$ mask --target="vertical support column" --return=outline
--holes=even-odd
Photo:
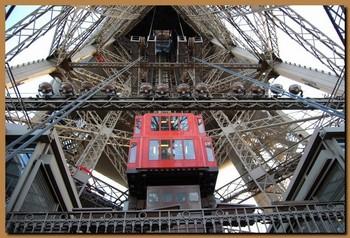
[[[91,171],[95,168],[100,157],[106,146],[107,142],[109,139],[115,126],[119,119],[121,112],[117,112],[111,111],[105,117],[101,125],[99,133],[91,140],[81,155],[79,159],[76,163],[76,168],[81,166]],[[88,177],[84,176],[82,179],[84,183],[79,193],[80,196],[85,186],[88,181]],[[79,173],[74,174],[79,177]]]
[[[126,171],[125,170],[127,163],[127,156],[123,150],[115,143],[116,146],[106,146],[104,151],[106,155],[114,167],[118,172],[120,176],[127,185]],[[110,140],[115,140],[115,138],[110,138]]]
[[[254,181],[254,182],[261,192],[263,198],[261,202],[264,203],[271,204],[272,201],[279,200],[279,194],[283,192],[277,185],[272,176],[268,176],[266,172],[270,170],[267,165],[263,159],[258,157],[245,142],[238,133],[230,133],[238,124],[244,121],[249,121],[252,115],[251,112],[246,112],[236,113],[235,118],[235,123],[233,124],[227,117],[224,112],[221,111],[211,112],[213,117],[219,125],[232,148],[238,157],[244,168],[248,173],[248,179]]]

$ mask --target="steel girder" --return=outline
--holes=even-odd
[[[28,47],[39,38],[46,34],[50,30],[57,26],[58,23],[62,21],[68,17],[73,7],[69,6],[65,7],[57,6],[41,6],[8,29],[6,30],[5,34],[6,50],[5,57],[7,61],[11,60],[17,55],[21,52]],[[10,42],[14,40],[16,42]]]
[[[94,109],[92,110],[100,109],[101,104],[106,107],[101,110],[127,109],[143,110],[144,106],[148,106],[145,110],[192,110],[214,110],[228,109],[249,110],[253,109],[264,110],[287,109],[299,108],[302,109],[311,109],[301,103],[294,100],[266,98],[262,99],[232,99],[192,100],[180,100],[176,99],[162,100],[124,99],[115,99],[103,99],[98,103],[90,101],[85,104],[87,106],[78,112],[83,114],[83,110]],[[121,31],[116,31],[113,25],[113,11],[119,11],[118,7],[115,9],[109,8],[104,9],[99,7],[91,10],[96,14],[101,14],[105,20],[100,22],[95,31],[88,31],[80,39],[80,34],[75,34],[75,39],[67,39],[68,34],[62,39],[68,42],[63,48],[78,47],[75,51],[82,48],[85,44],[98,43],[97,49],[111,62],[106,62],[104,66],[129,62],[130,57],[124,47],[116,41],[110,50],[102,47],[113,34],[120,35],[138,14],[134,15],[123,14],[120,18],[116,17],[118,23],[114,26],[122,26]],[[267,172],[265,177],[258,178],[257,181],[247,180],[247,174],[244,174],[237,180],[240,187],[238,191],[242,191],[241,197],[231,193],[223,194],[225,201],[243,201],[242,196],[246,199],[259,193],[260,189],[267,191],[269,187],[271,178],[274,178],[277,183],[290,175],[297,162],[297,158],[287,157],[291,159],[291,164],[285,163],[281,163],[273,157],[271,157],[272,165],[268,164]],[[258,149],[250,152],[259,156],[259,152],[263,149],[262,144],[270,139],[269,135],[277,135],[275,128],[283,127],[284,134],[289,123],[275,118],[275,120],[268,119],[263,122],[256,121],[254,125],[250,126],[249,122],[243,123],[235,127],[238,133],[244,133],[244,136],[232,138],[237,139],[238,145],[245,144],[249,146],[254,144]],[[225,29],[220,19],[213,17],[207,12],[210,8],[200,7],[179,7],[177,12],[189,14],[189,17],[207,36],[212,37],[224,35],[218,40],[227,48],[231,48],[233,36]],[[257,52],[261,53],[269,44],[273,45],[275,38],[271,39],[260,33],[260,29],[264,23],[275,27],[277,21],[271,19],[267,17],[265,22],[255,18],[246,17],[257,9],[242,7],[238,10],[234,8],[230,11],[229,16],[233,18],[239,17],[245,19],[248,29],[259,29],[258,33],[253,33],[250,37],[248,43],[242,41],[237,42],[249,49],[247,44],[257,37],[264,43],[254,46]],[[219,91],[226,87],[235,79],[224,75],[219,71],[215,69],[208,71],[205,76],[213,90]],[[119,169],[121,174],[126,173],[123,170],[127,156],[123,150],[114,151],[115,147],[109,146],[109,142],[115,145],[119,143],[119,140],[111,134],[104,151],[108,155],[115,154],[119,152],[118,157],[124,159],[113,161],[112,155],[108,158],[114,163],[114,167]],[[227,141],[227,136],[232,137],[232,134],[225,125],[226,133],[220,133],[218,143],[215,144],[217,158],[222,161],[227,158],[232,151]],[[75,67],[72,74],[76,74],[81,82],[86,81],[92,81],[95,85],[105,80],[105,77],[90,71]],[[34,105],[32,109],[51,110],[57,110],[63,101],[51,104],[55,99],[46,100],[40,99],[23,99]],[[215,49],[213,54],[208,49],[205,60],[207,61],[222,60],[224,55],[228,56],[226,60],[230,60],[229,55],[226,50]],[[81,31],[79,24],[71,27],[73,33]],[[95,114],[94,116],[96,125],[101,125],[101,120]],[[127,87],[127,79],[120,84],[120,89]],[[335,100],[335,103],[340,103],[342,109],[344,106],[344,100]],[[260,9],[255,12],[263,12],[264,16],[268,16],[264,9]],[[316,99],[321,103],[326,103],[328,99]],[[255,142],[255,138],[259,136],[264,139]],[[261,133],[261,128],[268,129],[266,133]],[[108,27],[112,27],[111,33],[107,32]],[[69,22],[67,18],[62,18],[62,22],[65,21]],[[72,138],[65,138],[63,134],[62,139],[72,140]],[[83,21],[83,13],[78,20]],[[289,150],[293,151],[295,147],[291,146]],[[45,109],[44,103],[50,105]],[[242,61],[236,62],[243,64],[247,63]],[[224,188],[232,191],[232,187]],[[79,65],[81,62],[71,63]],[[71,19],[71,24],[76,23]],[[221,83],[221,87],[215,85]],[[130,107],[125,105],[132,103]],[[235,122],[230,119],[232,125]],[[275,150],[272,147],[267,150]],[[166,106],[173,103],[173,106]],[[67,101],[74,100],[69,98]],[[75,53],[71,50],[71,54]],[[275,11],[268,9],[271,12]]]
[[[102,121],[98,121],[99,123],[98,127],[99,127],[98,134],[93,137],[80,155],[79,160],[75,163],[76,167],[82,166],[92,171],[94,170],[103,152],[107,156],[111,163],[121,176],[126,184],[126,174],[125,172],[127,157],[125,158],[117,148],[121,148],[118,145],[114,147],[106,146],[111,137],[111,135],[120,117],[122,112],[110,111],[105,117]],[[81,188],[80,187],[79,195],[81,195],[85,188],[88,181],[85,181]]]
[[[345,28],[346,21],[345,17],[345,8],[344,6],[334,5],[325,5],[324,8],[332,23],[340,39],[344,45],[345,47],[345,39],[346,35]]]
[[[344,112],[340,112],[331,108],[327,107],[329,106],[324,106],[313,101],[308,98],[305,98],[296,94],[294,94],[290,92],[288,92],[283,89],[276,88],[274,85],[271,85],[263,81],[266,81],[264,80],[257,80],[250,77],[248,77],[239,73],[223,67],[214,64],[209,62],[207,62],[197,58],[194,58],[195,60],[211,66],[214,68],[216,68],[226,72],[232,75],[240,77],[244,82],[249,82],[259,86],[267,90],[272,90],[276,91],[282,95],[286,95],[291,98],[293,98],[306,104],[317,108],[323,111],[328,114],[340,117],[341,118],[345,118]],[[268,76],[268,72],[265,77],[266,79]],[[271,69],[269,69],[270,73]]]
[[[79,100],[76,101],[82,103],[78,110],[82,111],[89,110],[133,110],[137,111],[160,110],[175,110],[179,111],[184,110],[292,110],[296,109],[303,110],[312,110],[317,108],[310,105],[305,105],[304,103],[294,99],[284,98],[270,98],[248,99],[229,99],[215,98],[208,100],[204,100],[188,99],[184,100],[180,99],[167,99],[151,100],[132,97],[134,98],[116,98],[90,99],[83,102]],[[54,98],[50,99],[34,98],[22,98],[24,104],[28,111],[54,111],[62,109],[67,104],[76,100],[75,98],[62,99]],[[20,102],[16,99],[5,98],[5,102],[9,111],[14,110],[18,107]],[[345,102],[343,99],[334,99],[329,107],[340,109],[340,110],[344,108]],[[316,98],[312,100],[319,104],[324,105],[328,103],[328,98]]]
[[[103,152],[104,152],[112,164],[120,174],[125,183],[127,183],[126,179],[126,175],[125,171],[127,159],[123,158],[120,153],[116,148],[113,147],[114,153],[110,152],[111,147],[106,147],[108,141],[122,113],[121,111],[110,110],[103,120],[104,121],[98,120],[97,121],[99,124],[99,133],[91,140],[82,153],[80,157],[76,163],[76,167],[82,166],[90,170],[94,170]],[[111,72],[105,69],[104,70],[109,78],[118,73],[119,72],[111,68]],[[85,188],[86,180],[78,194],[81,195]],[[113,155],[116,151],[118,156]]]
[[[233,121],[235,121],[233,125],[231,121],[224,112],[220,111],[211,112],[212,115],[221,129],[227,140],[234,152],[237,156],[239,161],[242,166],[242,169],[248,173],[247,177],[243,178],[244,182],[254,181],[254,183],[262,194],[263,194],[265,203],[270,204],[274,201],[281,200],[281,196],[285,189],[281,185],[276,183],[275,179],[270,175],[267,172],[271,169],[264,159],[258,156],[253,152],[251,147],[247,144],[241,136],[237,133],[230,134],[226,129],[226,128],[234,126],[239,123],[245,121],[249,121],[253,115],[253,112],[242,111],[238,111],[235,115]],[[233,160],[233,164],[237,166],[237,161]],[[269,188],[273,186],[273,189]]]
[[[266,16],[275,23],[276,27],[280,28],[280,29],[315,57],[323,64],[327,67],[338,76],[339,76],[345,64],[345,51],[344,47],[339,45],[331,39],[324,33],[313,25],[292,9],[289,7],[286,6],[278,8],[266,12]],[[295,24],[288,24],[292,22]]]
[[[62,108],[58,111],[55,112],[44,121],[40,124],[35,127],[9,144],[6,148],[8,151],[11,150],[20,143],[23,143],[18,148],[14,149],[12,153],[8,155],[6,159],[7,161],[11,159],[21,150],[37,139],[40,135],[40,134],[45,132],[49,130],[56,124],[60,122],[60,120],[66,117],[71,113],[81,106],[85,101],[95,95],[99,90],[129,69],[133,65],[137,63],[141,59],[139,58],[132,62],[126,67],[121,70],[116,74],[115,74],[106,80],[90,90],[90,91],[79,97],[80,100],[73,101]],[[37,134],[28,139],[28,136],[36,132]]]
[[[105,145],[106,146],[107,142],[111,136],[114,128],[119,119],[121,112],[114,113],[113,111],[110,111],[105,117],[102,122],[99,126],[99,133],[92,138],[86,148],[81,154],[79,159],[76,163],[76,167],[81,166],[91,170],[94,170],[99,158],[104,150]]]
[[[109,61],[107,62],[77,62],[69,63],[69,64],[73,69],[80,68],[122,68],[126,66],[128,62],[122,62],[118,60],[118,62]],[[144,68],[171,68],[169,69],[176,68],[190,68],[194,67],[199,68],[206,68],[210,67],[202,64],[194,63],[188,64],[190,63],[149,63],[146,65],[141,66]],[[239,63],[225,63],[219,62],[221,63],[214,63],[224,67],[234,69],[257,69],[261,66],[259,64]],[[103,50],[102,53],[108,52],[107,50]],[[140,67],[139,65],[135,65],[134,68],[136,67]]]
[[[76,51],[78,47],[81,48],[84,46],[84,42],[101,22],[103,21],[104,17],[91,11],[90,7],[75,7],[69,15],[62,21],[58,23],[53,40],[50,51],[50,55],[56,54],[56,61],[59,65],[65,58],[69,57]]]
[[[216,38],[220,43],[224,46],[232,45],[232,41],[229,33],[219,18],[210,14],[207,7],[203,6],[177,6],[174,8],[183,14],[192,21],[192,25],[194,24],[197,29],[203,34],[210,39]]]
[[[103,206],[106,207],[111,207],[118,210],[122,210],[122,206],[124,202],[128,200],[128,191],[123,191],[119,189],[92,175],[91,175],[88,183],[86,187],[82,194],[81,199],[86,200],[92,203],[97,207]],[[79,180],[75,180],[79,189],[83,184]]]
[[[129,80],[130,82],[130,78],[134,77],[133,76],[129,74],[125,75],[122,75],[119,77],[113,83],[113,85],[119,89],[121,94],[121,95],[130,96],[131,89],[127,82]],[[103,56],[106,63],[110,63],[113,62],[113,59],[111,59],[111,51],[105,49],[101,52],[100,53],[101,56]],[[102,68],[102,69],[106,74],[108,77],[112,75],[113,74],[117,73],[118,70],[115,68],[109,68],[111,69],[106,68]],[[124,63],[125,62],[130,62],[128,61],[130,58],[128,54],[123,54],[125,55],[122,55]]]
[[[113,37],[117,37],[126,31],[133,21],[137,20],[137,18],[141,16],[141,13],[145,10],[146,6],[112,6],[114,7],[109,7],[104,11],[100,13],[108,18],[102,25],[97,33],[93,37],[94,42],[97,44],[97,48],[100,49]]]
[[[209,6],[213,14],[220,16],[232,25],[243,38],[243,39],[238,38],[236,34],[232,34],[233,41],[255,55],[259,59],[263,59],[267,61],[274,60],[273,56],[279,56],[279,49],[277,39],[276,28],[273,22],[268,19],[265,15],[265,11],[276,8],[276,6],[218,6]]]
[[[268,49],[263,46],[265,43],[264,42],[261,46],[258,41],[248,34],[250,31],[256,34],[260,34],[256,28],[246,16],[246,15],[241,16],[245,22],[246,20],[246,24],[242,23],[242,25],[240,25],[239,20],[237,21],[231,17],[230,13],[225,10],[225,8],[221,8],[221,14],[220,16],[233,26],[238,33],[244,39],[240,39],[236,37],[233,37],[234,42],[239,42],[245,49],[254,54],[257,59],[259,59],[263,60],[262,53],[266,51]],[[242,26],[248,26],[248,30],[243,28]],[[261,40],[265,40],[263,38],[258,36],[260,41]]]
[[[59,48],[65,48],[70,45],[69,42],[75,40],[79,35],[79,33],[91,25],[95,21],[97,21],[100,16],[98,15],[95,16],[92,11],[87,8],[81,7],[73,8],[72,13],[67,16],[64,20],[58,23],[53,39],[53,41],[50,50],[50,55],[54,54]]]
[[[321,116],[311,117],[299,120],[294,120],[286,115],[278,114],[278,115],[240,123],[239,124],[229,123],[225,127],[225,133],[219,130],[215,130],[208,133],[213,136],[215,146],[226,143],[226,147],[220,148],[215,152],[221,154],[226,154],[226,158],[233,158],[232,153],[228,148],[225,140],[219,140],[224,134],[232,137],[235,133],[240,135],[245,142],[254,150],[254,153],[265,160],[264,164],[268,165],[269,168],[266,174],[275,179],[277,184],[285,181],[288,185],[288,180],[293,174],[309,138],[310,134],[306,132],[312,130],[320,126],[326,126],[333,122],[330,116],[323,124],[319,124],[319,119]],[[255,196],[261,192],[253,180],[246,180],[250,172],[245,172],[225,185],[216,190],[216,196],[224,202],[232,202],[241,203],[247,199]],[[261,148],[265,150],[271,150],[268,155],[261,154]],[[268,148],[261,147],[261,144],[266,145]],[[261,177],[260,181],[265,177]]]

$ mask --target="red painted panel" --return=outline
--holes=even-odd
[[[204,126],[202,123],[201,134],[199,128],[199,122],[203,123],[202,117],[189,113],[154,113],[150,114],[146,114],[142,116],[136,116],[135,121],[134,134],[130,144],[133,147],[137,143],[137,160],[133,163],[128,162],[128,169],[167,168],[198,168],[217,167],[215,160],[213,161],[208,161],[207,151],[206,146],[211,147],[211,138],[206,136]],[[184,159],[180,160],[171,159],[169,160],[149,160],[149,142],[152,140],[158,140],[159,142],[162,140],[193,140],[195,159],[191,160]],[[182,130],[174,131],[170,130],[164,131],[151,131],[151,121],[153,116],[164,117],[170,117],[175,116],[179,117],[186,116],[188,120],[188,130]],[[159,158],[160,156],[160,147],[159,145],[158,150]],[[182,144],[183,154],[184,152],[184,144]],[[173,146],[169,149],[175,150]],[[131,149],[129,151],[129,156],[130,158]],[[171,126],[170,120],[168,126]]]

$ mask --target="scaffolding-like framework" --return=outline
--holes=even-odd
[[[72,171],[79,166],[104,172],[99,163],[102,157],[110,166],[120,184],[127,186],[126,174],[127,153],[134,115],[150,111],[189,111],[202,113],[208,133],[213,139],[215,154],[219,166],[230,160],[240,174],[230,182],[215,191],[215,196],[223,202],[240,204],[253,197],[260,206],[270,206],[274,202],[281,200],[310,136],[316,127],[344,125],[345,65],[345,47],[317,28],[291,7],[284,6],[172,6],[177,14],[203,38],[201,59],[192,58],[189,62],[149,62],[140,55],[137,47],[133,46],[125,36],[152,10],[153,6],[41,6],[10,27],[6,28],[6,113],[6,122],[29,126],[30,131],[7,146],[7,161],[11,160],[18,151],[35,140],[35,136],[28,138],[29,134],[39,129],[44,132],[55,128]],[[207,85],[211,95],[210,99],[180,99],[172,91],[166,99],[145,99],[139,95],[142,74],[147,69],[157,69],[169,78],[170,89],[175,89],[184,77],[190,82],[202,81]],[[305,98],[292,95],[286,91],[279,91],[284,97],[243,98],[227,96],[228,89],[236,82],[261,83],[267,90],[271,89],[269,80],[280,75],[322,90],[329,95],[325,98]],[[209,226],[204,224],[212,223],[211,232],[219,224],[232,232],[245,231],[230,223],[231,216],[239,216],[248,223],[252,220],[265,224],[277,224],[279,219],[298,219],[288,206],[280,213],[276,207],[260,207],[265,212],[252,215],[235,211],[217,211],[212,218],[212,211],[197,211],[195,218],[190,221],[193,226],[205,232]],[[62,82],[70,82],[78,89],[85,81],[95,86],[88,93],[69,98],[32,98],[21,96],[16,86],[35,76],[48,74]],[[132,214],[127,213],[109,213],[111,222],[103,226],[106,232],[112,229],[125,232],[130,225],[135,232],[145,229],[149,231],[163,230],[163,224],[170,224],[164,229],[174,232],[171,225],[184,222],[169,213],[164,217],[159,213]],[[9,226],[15,232],[58,232],[84,229],[92,229],[80,219],[76,224],[74,220],[87,214],[74,213],[64,215],[76,217],[71,222],[59,227],[55,224],[58,215],[45,213],[32,216],[34,222],[29,225],[23,223],[27,215],[9,213]],[[327,72],[284,61],[280,56],[277,34],[283,32],[326,68]],[[103,198],[102,206],[109,204],[119,209],[127,198],[127,194],[93,177],[93,184],[76,182],[81,199],[89,199],[98,206],[97,193],[86,192],[87,185],[99,191],[101,187],[110,186],[110,199]],[[16,66],[11,63],[27,48],[48,32],[54,35],[48,58]],[[342,43],[345,43],[345,8],[337,6],[325,6],[325,16],[329,17]],[[300,219],[305,219],[306,223],[314,220],[329,221],[344,215],[341,210],[324,212],[316,205],[307,205],[309,214],[299,213]],[[119,93],[119,98],[97,96],[100,89],[112,82]],[[99,230],[98,217],[102,214],[96,214],[87,222]],[[292,118],[293,113],[303,114],[302,119]],[[6,17],[10,17],[14,6],[9,6]],[[288,115],[281,110],[298,110]],[[129,222],[119,226],[127,217]],[[50,229],[47,220],[53,221]],[[8,93],[12,89],[16,95]]]

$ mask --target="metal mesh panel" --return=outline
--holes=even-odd
[[[50,186],[45,178],[41,169],[39,169],[33,182],[28,192],[21,208],[21,211],[27,211],[25,212],[33,211],[37,212],[46,211],[55,211],[57,207],[58,204],[54,198],[52,192],[49,187]]]

